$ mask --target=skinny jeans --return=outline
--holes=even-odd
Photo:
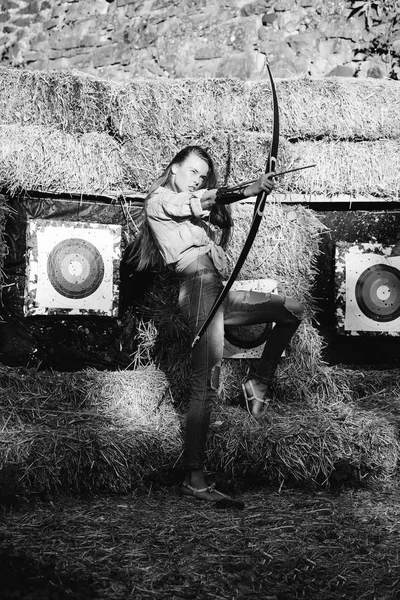
[[[281,295],[252,291],[230,291],[206,331],[192,350],[192,388],[186,423],[186,438],[183,457],[183,466],[185,470],[202,470],[204,465],[206,442],[212,408],[217,396],[218,384],[218,368],[222,360],[224,345],[224,327],[229,326],[250,325],[264,323],[276,323],[268,337],[254,374],[254,379],[270,384],[274,375],[281,356],[299,325],[303,314],[303,307],[297,300]],[[180,309],[189,326],[191,341],[195,339],[197,332],[205,321],[223,286],[219,272],[212,268],[204,268],[187,276],[181,275],[179,298]]]

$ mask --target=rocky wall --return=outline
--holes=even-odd
[[[355,52],[356,44],[368,36],[362,19],[349,18],[350,3],[345,0],[129,0],[0,0],[0,65],[30,69],[76,69],[114,80],[126,81],[132,78],[234,77],[245,80],[265,77],[264,64],[266,56],[276,77],[287,78],[303,74],[314,76],[385,77],[388,69],[382,59],[366,60],[366,56]]]

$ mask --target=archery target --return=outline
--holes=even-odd
[[[345,331],[356,335],[362,332],[376,332],[388,335],[400,335],[400,256],[390,256],[391,248],[379,249],[379,253],[370,252],[370,245],[365,245],[365,253],[360,252],[360,246],[351,247],[344,253],[342,257],[338,256],[336,262],[338,266],[341,260],[344,265],[345,279],[344,285],[339,290],[339,295],[345,293],[344,304],[344,319],[339,304],[339,316],[343,317],[338,323]]]
[[[273,323],[261,324],[241,326],[230,328],[225,331],[224,349],[223,358],[232,358],[236,359],[247,358],[247,359],[260,357],[264,348],[266,340],[273,327]],[[277,293],[277,281],[266,278],[262,279],[235,281],[231,289],[234,290],[249,290],[267,293]]]
[[[27,266],[24,311],[25,315],[84,315],[118,316],[119,269],[121,233],[121,225],[37,219],[30,219],[27,228]]]
[[[50,251],[47,260],[47,273],[50,283],[59,294],[67,298],[86,298],[92,295],[100,286],[104,278],[105,273],[104,262],[98,249],[90,242],[81,238],[74,238],[61,241]]]

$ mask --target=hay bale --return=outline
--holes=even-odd
[[[221,181],[228,184],[250,179],[263,171],[272,128],[271,87],[267,80],[246,82],[231,79],[136,80],[128,84],[111,83],[76,71],[28,71],[0,68],[1,139],[8,142],[0,160],[1,182],[12,190],[18,187],[50,191],[72,191],[96,193],[117,189],[134,189],[144,192],[163,167],[180,148],[196,142],[208,149],[215,158]],[[397,198],[399,192],[398,163],[399,101],[396,82],[298,78],[276,82],[280,98],[281,142],[278,167],[283,169],[304,164],[317,163],[314,169],[296,173],[278,181],[278,190],[304,194],[319,193],[327,195],[345,194]],[[13,137],[20,139],[10,148]],[[98,166],[104,163],[104,173]]]
[[[38,372],[34,370],[0,367],[0,480],[3,490],[7,482],[7,496],[46,493],[128,492],[141,486],[144,481],[159,480],[180,464],[183,415],[170,403],[170,390],[165,374],[153,366],[132,371],[109,372],[90,370],[74,373]],[[219,405],[214,408],[207,451],[209,468],[240,480],[252,476],[276,485],[298,481],[325,484],[333,478],[349,478],[352,482],[366,480],[388,482],[395,476],[400,454],[398,431],[388,418],[350,404],[339,402],[328,408],[297,402],[286,404],[274,402],[258,423],[241,409]]]
[[[19,189],[60,192],[95,193],[104,193],[111,190],[120,190],[126,186],[124,175],[124,163],[121,159],[119,146],[109,135],[98,133],[89,133],[78,136],[38,126],[21,127],[16,125],[0,126],[0,185],[7,188],[12,194]]]
[[[377,141],[352,142],[348,141],[334,141],[329,143],[318,141],[306,141],[284,146],[282,153],[282,161],[286,164],[297,164],[301,162],[305,164],[316,163],[316,167],[294,174],[284,181],[280,181],[279,189],[297,192],[301,189],[301,193],[308,194],[321,194],[325,196],[332,197],[338,194],[346,194],[353,196],[362,195],[368,197],[398,200],[400,191],[400,179],[399,175],[400,163],[399,143],[391,140],[382,139]]]
[[[250,132],[269,133],[272,128],[272,100],[269,80],[245,82],[233,79],[199,79],[176,80],[136,80],[116,90],[113,118],[119,133],[128,139],[143,137],[170,138],[173,131],[181,138],[198,137],[217,128],[226,133]],[[394,81],[370,80],[366,81],[335,78],[317,79],[302,77],[276,81],[280,113],[281,135],[289,139],[302,139],[321,138],[343,140],[358,140],[399,139],[400,126],[398,85]]]
[[[77,491],[81,492],[100,490],[123,492],[138,486],[144,477],[176,461],[181,450],[180,425],[178,416],[167,398],[168,384],[163,373],[153,367],[126,372],[109,373],[92,370],[75,373],[58,373],[0,367],[1,440],[0,449],[0,480],[2,469],[12,466],[16,473],[17,492]]]
[[[79,133],[108,130],[111,125],[119,135],[132,139],[143,137],[169,138],[173,129],[182,137],[195,137],[206,131],[213,131],[217,123],[219,129],[228,132],[249,131],[270,132],[272,118],[271,91],[268,79],[245,82],[234,79],[209,79],[151,80],[137,79],[128,84],[118,84],[77,71],[32,71],[2,67],[0,71],[0,108],[1,122],[5,124],[38,125],[57,128],[63,131]],[[316,79],[301,77],[276,81],[281,117],[281,132],[284,137],[302,139],[316,138],[373,140],[382,138],[399,139],[399,106],[398,83],[388,80],[362,80],[343,78]]]
[[[276,280],[278,289],[281,293],[295,297],[309,307],[313,305],[311,290],[316,271],[316,258],[318,254],[320,234],[325,228],[312,211],[299,206],[292,210],[288,218],[288,213],[279,203],[274,203],[273,200],[266,205],[264,216],[257,237],[237,279],[250,279],[268,277]],[[253,204],[240,204],[233,207],[232,214],[234,221],[234,228],[231,242],[227,251],[228,267],[227,271],[230,273],[244,244],[249,228],[254,208]]]
[[[258,422],[244,415],[240,408],[219,408],[214,412],[208,454],[208,460],[211,468],[223,472],[233,478],[255,476],[274,485],[296,481],[326,483],[330,480],[347,480],[360,481],[368,479],[387,483],[396,476],[399,463],[400,451],[398,432],[389,419],[362,411],[357,407],[339,402],[332,408],[319,408],[297,403],[286,405],[273,403]]]
[[[77,133],[102,132],[107,129],[107,119],[110,113],[110,107],[113,101],[114,86],[106,81],[78,71],[62,70],[57,70],[34,71],[0,67],[0,122],[3,124],[52,128],[69,133]]]
[[[179,149],[188,144],[198,144],[206,148],[214,158],[221,182],[230,184],[251,179],[264,171],[270,139],[265,134],[241,133],[235,136],[222,133],[204,134],[195,138],[183,138],[175,134],[169,138],[152,136],[140,137],[122,144],[106,133],[67,133],[41,126],[1,125],[0,130],[0,185],[9,189],[11,193],[19,189],[59,192],[98,193],[132,190],[146,191],[161,169]],[[400,155],[397,143],[392,141],[366,142],[344,142],[304,141],[292,144],[281,139],[277,171],[308,164],[316,164],[313,168],[291,174],[276,181],[276,193],[322,194],[333,197],[339,194],[360,195],[396,199],[400,192]]]

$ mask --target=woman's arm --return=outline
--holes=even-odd
[[[215,203],[216,198],[218,190],[216,189],[212,189],[210,190],[205,190],[200,202],[203,209],[204,210],[210,210],[211,208]]]
[[[264,174],[256,181],[246,186],[240,187],[236,187],[233,192],[225,189],[227,188],[220,188],[217,193],[215,201],[219,205],[226,205],[243,199],[247,197],[255,196],[264,191],[268,195],[271,193],[274,187],[274,183],[271,178],[275,177],[273,172],[268,174]]]
[[[157,219],[174,218],[182,218],[201,217],[205,216],[204,211],[209,210],[208,205],[210,205],[210,198],[203,200],[204,197],[208,190],[200,190],[192,192],[178,192],[165,188],[160,188],[151,195],[147,204],[147,215]]]
[[[244,196],[246,197],[257,196],[260,192],[264,191],[269,195],[274,188],[274,183],[272,179],[275,173],[267,173],[269,174],[264,174],[256,181],[248,186],[244,190]]]

